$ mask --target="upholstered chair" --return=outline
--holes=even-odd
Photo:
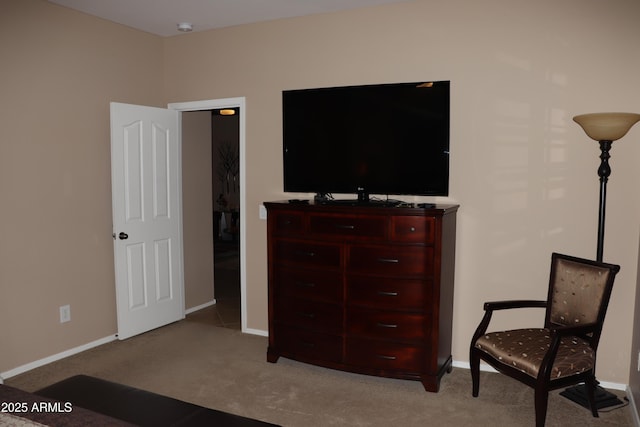
[[[589,403],[594,417],[598,416],[594,395],[596,384],[595,373],[596,353],[615,276],[619,270],[619,266],[553,253],[547,301],[525,300],[488,302],[484,304],[485,314],[473,336],[470,347],[470,360],[472,380],[472,396],[477,397],[479,393],[479,375],[481,359],[500,372],[534,388],[536,427],[544,426],[546,416],[549,391],[584,382],[586,386]],[[487,332],[493,312],[499,310],[537,307],[545,309],[544,326],[535,328]]]

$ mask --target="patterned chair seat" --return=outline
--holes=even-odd
[[[475,347],[487,353],[500,362],[511,366],[532,377],[537,378],[541,363],[550,346],[551,340],[549,330],[542,328],[537,329],[519,329],[507,331],[487,333],[480,337],[476,342]],[[594,352],[587,341],[577,337],[566,337],[561,340],[557,355],[552,368],[551,379],[559,378],[587,371],[593,368],[594,362]]]

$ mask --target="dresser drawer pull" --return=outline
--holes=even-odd
[[[381,355],[379,354],[375,356],[377,357],[377,358],[385,360],[395,360],[398,358],[395,356]]]
[[[384,263],[399,263],[399,259],[383,258],[378,258],[378,261]]]
[[[316,286],[316,284],[315,283],[305,282],[296,282],[296,286],[301,287],[308,288],[312,288]]]
[[[315,319],[316,315],[314,313],[302,312],[300,312],[296,313],[301,317],[307,318],[310,319]]]
[[[378,290],[378,295],[383,296],[398,296],[398,294],[397,292],[379,291]]]
[[[300,341],[300,344],[305,347],[311,348],[315,347],[315,343],[310,342],[306,341]]]
[[[296,252],[299,256],[300,255],[311,257],[314,257],[315,255],[315,253],[311,251],[298,251]]]
[[[335,227],[339,229],[347,229],[351,230],[355,229],[355,226],[353,225],[345,225],[337,224]]]
[[[411,228],[410,226],[410,231],[413,232],[417,231],[416,230],[416,228],[412,226]]]
[[[378,322],[377,325],[378,327],[385,328],[396,328],[399,326],[396,324],[387,324]]]

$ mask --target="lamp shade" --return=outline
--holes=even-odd
[[[573,120],[580,125],[588,136],[594,140],[599,141],[614,141],[623,137],[636,122],[640,121],[640,114],[630,113],[593,113],[575,116]]]

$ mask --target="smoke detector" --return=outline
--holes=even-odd
[[[178,23],[177,26],[178,31],[183,32],[190,32],[193,30],[193,26],[191,23],[185,22],[181,22],[183,23]]]

